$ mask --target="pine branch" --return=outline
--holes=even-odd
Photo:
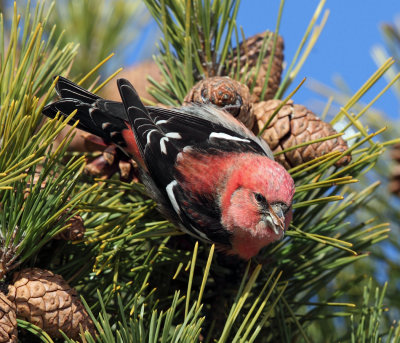
[[[331,318],[349,318],[361,312],[360,326],[347,336],[377,338],[382,312],[383,293],[377,292],[376,301],[371,307],[368,302],[369,287],[364,294],[364,307],[371,310],[362,312],[345,297],[362,280],[358,277],[348,283],[341,279],[345,267],[351,268],[366,260],[372,247],[388,237],[388,223],[375,220],[368,212],[362,221],[356,218],[378,194],[378,182],[357,188],[358,181],[368,180],[365,174],[376,166],[388,145],[383,128],[379,126],[370,131],[364,117],[377,98],[365,106],[358,104],[363,95],[388,71],[393,62],[389,60],[353,95],[349,96],[334,117],[333,123],[342,123],[342,132],[352,131],[353,139],[347,152],[330,153],[289,170],[297,185],[292,226],[285,239],[267,247],[252,261],[246,265],[230,256],[224,257],[208,245],[196,242],[181,233],[156,212],[156,204],[146,196],[143,185],[126,183],[115,180],[95,180],[82,176],[83,157],[79,155],[68,160],[66,149],[70,135],[55,151],[51,146],[54,137],[67,123],[52,119],[39,126],[41,108],[52,95],[51,76],[67,71],[76,52],[76,46],[64,44],[55,29],[48,28],[49,38],[42,44],[42,32],[50,16],[39,1],[35,16],[28,20],[31,9],[27,6],[22,40],[18,40],[18,16],[15,8],[8,50],[0,50],[1,65],[0,166],[1,238],[4,242],[3,259],[11,255],[5,273],[18,266],[14,263],[41,263],[64,275],[84,297],[99,334],[97,338],[85,334],[86,342],[188,342],[199,341],[202,334],[205,342],[248,342],[311,340],[310,332],[318,329],[317,320],[327,321]],[[236,19],[239,1],[162,0],[145,2],[163,32],[158,64],[166,82],[153,88],[153,95],[164,104],[180,104],[195,81],[207,76],[229,73],[242,77],[228,60],[238,56],[239,49],[231,47],[233,34],[239,47]],[[298,72],[320,33],[326,19],[326,13],[319,27],[315,25],[325,3],[321,0],[276,96],[281,96]],[[77,212],[83,217],[86,229],[85,241],[73,243],[56,244],[50,240],[65,228],[66,221]],[[104,25],[103,36],[108,43],[107,25],[118,31],[126,20],[125,15],[119,24],[114,17]],[[271,41],[274,52],[280,23],[278,18],[275,34],[266,34],[262,44],[264,49]],[[352,154],[353,161],[345,167],[336,168],[334,163],[346,154]],[[23,326],[45,340],[44,333],[21,321]],[[100,5],[89,22],[93,24],[104,12]],[[71,3],[69,21],[80,17]],[[398,337],[399,330],[392,328],[387,337]],[[82,13],[88,14],[88,2],[82,2]],[[304,148],[313,141],[292,148]],[[101,62],[93,70],[93,76],[101,66]],[[84,42],[90,27],[80,39]]]

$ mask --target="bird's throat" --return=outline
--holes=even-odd
[[[257,224],[255,230],[239,228],[235,228],[232,241],[232,253],[238,255],[243,259],[247,260],[256,255],[257,255],[262,248],[271,243],[282,238],[283,232],[276,234],[272,229],[265,225]]]

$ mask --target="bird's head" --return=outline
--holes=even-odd
[[[232,235],[231,241],[232,247],[231,253],[236,254],[243,258],[248,259],[257,254],[262,247],[282,238],[292,219],[292,202],[294,191],[294,184],[293,180],[286,170],[275,161],[262,157],[253,158],[248,161],[243,161],[233,170],[225,187],[225,191],[221,199],[222,217],[222,222]]]

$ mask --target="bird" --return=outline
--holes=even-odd
[[[44,107],[42,111],[45,116],[55,118],[58,114],[66,117],[76,110],[75,114],[68,124],[77,124],[77,128],[100,137],[106,144],[114,144],[137,163],[141,181],[145,186],[150,197],[155,200],[161,213],[182,231],[208,243],[214,244],[219,251],[247,260],[257,255],[262,248],[282,238],[292,219],[292,205],[295,186],[292,177],[273,157],[272,153],[265,141],[259,138],[228,113],[214,106],[195,103],[175,108],[162,108],[151,106],[144,106],[132,84],[127,79],[117,79],[117,85],[122,102],[106,100],[88,91],[63,77],[59,76],[55,88],[60,99]]]

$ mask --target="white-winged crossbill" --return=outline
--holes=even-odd
[[[216,244],[217,249],[248,259],[257,254],[261,248],[283,237],[292,217],[292,200],[294,192],[294,182],[286,170],[274,160],[271,151],[265,142],[252,134],[246,127],[227,113],[213,106],[196,104],[170,109],[144,106],[132,85],[126,79],[119,79],[117,83],[123,103],[102,99],[60,76],[56,86],[57,93],[62,99],[43,108],[44,115],[54,118],[58,112],[66,116],[75,110],[78,110],[70,124],[79,120],[77,127],[100,137],[108,144],[115,144],[138,163],[142,180],[151,196],[159,205],[160,211],[183,231],[201,240]]]

